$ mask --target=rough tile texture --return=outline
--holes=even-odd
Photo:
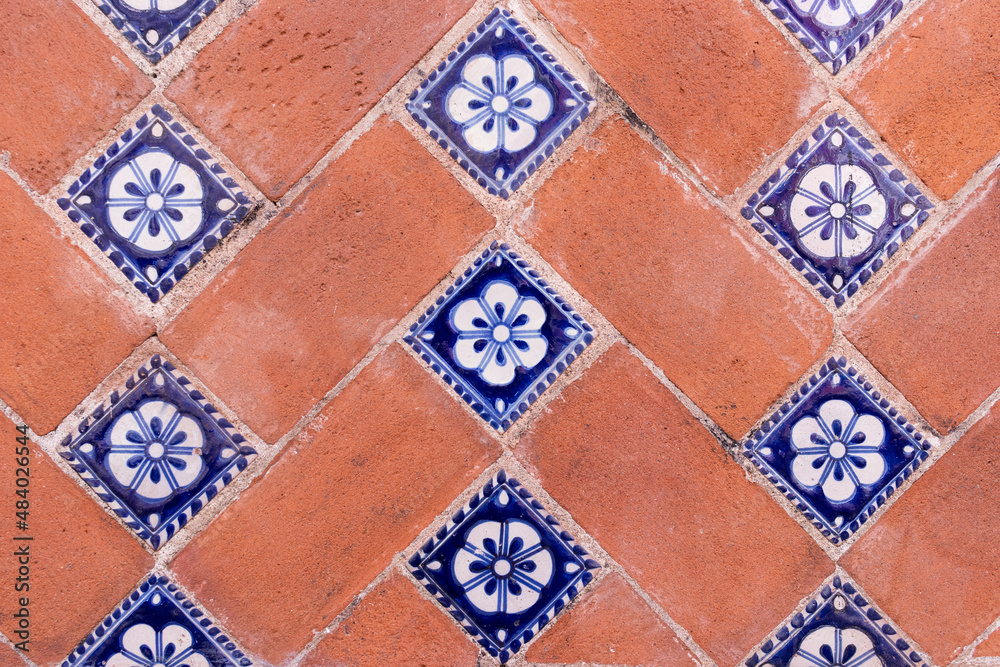
[[[272,442],[281,436],[324,395],[419,301],[444,277],[495,221],[400,125],[382,120],[304,191],[288,210],[270,224],[162,335],[168,346],[263,438]]]
[[[393,346],[377,358],[293,440],[267,472],[183,551],[171,565],[180,580],[192,590],[246,646],[274,664],[286,664],[306,645],[315,631],[326,627],[363,588],[439,513],[499,455],[499,447],[421,366],[398,346]]]
[[[995,63],[1000,56],[1000,15],[993,0],[930,0],[917,10],[874,57],[868,59],[844,89],[849,99],[938,196],[947,199],[956,193],[975,172],[1000,151],[1000,117],[994,111],[1000,101],[1000,84],[997,80]]]
[[[888,614],[926,650],[937,664],[947,664],[1000,615],[1000,576],[995,569],[1000,553],[996,536],[1000,531],[1000,517],[995,510],[1000,499],[1000,407],[995,407],[909,489],[840,562]]]
[[[397,574],[377,586],[339,627],[322,640],[303,662],[301,667],[382,667],[389,665],[412,667],[428,666],[443,667],[477,667],[478,648],[453,621],[418,593],[413,584],[404,577]]]
[[[749,0],[688,3],[674,2],[652,3],[641,0],[540,0],[539,7],[646,123],[717,192],[727,195],[746,182],[765,156],[779,149],[825,100],[826,93],[802,59]]]
[[[0,642],[0,664],[4,667],[27,667],[27,663],[18,655],[16,651],[6,644]]]
[[[55,224],[8,176],[0,173],[0,241],[7,255],[0,265],[0,367],[0,398],[25,419],[34,431],[43,435],[56,427],[139,343],[154,332],[151,321],[134,313],[105,272],[60,234]]]
[[[877,293],[846,323],[846,335],[871,362],[908,398],[931,424],[942,433],[953,430],[1000,385],[1000,300],[995,277],[1000,269],[1000,259],[994,249],[1000,244],[1000,231],[996,223],[1000,210],[1000,176],[994,176],[966,201],[953,218],[942,224],[948,231],[923,244],[910,259],[897,268]]]
[[[976,647],[974,654],[975,657],[1000,657],[1000,632],[994,630],[983,642]]]
[[[299,180],[473,4],[471,0],[428,0],[336,2],[264,0],[210,44],[171,85],[166,93],[271,199],[277,199]]]
[[[621,665],[636,667],[691,667],[697,664],[671,629],[662,622],[619,574],[611,574],[588,596],[571,609],[529,648],[525,659],[537,663]]]
[[[748,481],[743,470],[727,456],[715,439],[623,345],[616,344],[575,383],[567,387],[523,437],[515,453],[556,501],[630,573],[670,615],[720,664],[735,664],[833,570],[833,563],[762,489]]]
[[[153,566],[153,559],[134,538],[46,455],[35,442],[30,442],[30,471],[28,531],[15,530],[15,478],[17,435],[14,423],[0,414],[0,438],[5,454],[0,459],[0,495],[4,500],[4,548],[9,552],[0,562],[0,577],[5,584],[0,595],[0,632],[13,641],[19,641],[14,633],[18,626],[12,615],[21,596],[29,597],[30,631],[29,657],[38,665],[58,664],[121,600]],[[18,592],[13,589],[19,565],[12,552],[24,544],[29,544],[29,591]],[[11,541],[15,535],[33,537],[33,541]]]
[[[734,223],[712,206],[662,156],[619,119],[602,127],[536,194],[533,209],[518,228],[550,264],[675,383],[732,436],[739,439],[779,396],[823,353],[832,340],[832,317],[807,290],[797,284],[777,261],[747,241]]]
[[[5,99],[3,119],[0,123],[0,151],[10,151],[11,167],[37,191],[47,191],[85,153],[152,89],[151,83],[71,0],[56,0],[40,3],[29,0],[4,0],[3,9],[6,35],[18,37],[0,40],[0,98]]]

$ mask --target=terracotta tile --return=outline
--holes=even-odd
[[[689,667],[696,663],[672,630],[660,620],[619,574],[610,574],[595,591],[563,615],[556,624],[532,644],[526,655],[527,661],[548,664],[591,663],[605,665],[628,665],[634,667]]]
[[[639,0],[541,0],[536,4],[570,41],[581,49],[590,63],[656,133],[716,191],[727,195],[745,183],[766,156],[779,149],[826,99],[826,92],[801,58],[749,0],[719,0],[695,3],[652,3]]]
[[[734,664],[833,570],[833,563],[807,534],[760,488],[747,480],[744,471],[727,456],[717,441],[623,345],[616,344],[574,384],[568,386],[524,435],[516,453],[544,487],[609,554],[720,664]]]
[[[773,402],[816,361],[832,341],[832,317],[808,291],[796,283],[777,260],[749,243],[736,226],[702,196],[663,157],[618,119],[603,126],[536,194],[530,216],[518,229],[550,264],[675,383],[732,436],[739,439]]]
[[[995,630],[981,643],[977,646],[974,652],[974,657],[1000,657],[1000,633]]]
[[[0,397],[28,422],[34,432],[45,434],[57,426],[137,345],[154,332],[151,320],[134,313],[104,272],[60,234],[54,222],[7,175],[0,175],[0,240],[8,255],[0,265],[0,312],[5,313],[0,319]]]
[[[153,559],[128,532],[104,511],[39,449],[36,443],[29,441],[30,454],[27,531],[16,530],[14,520],[16,489],[15,477],[17,437],[21,435],[10,420],[0,414],[0,433],[5,453],[0,459],[0,492],[11,515],[4,518],[5,541],[9,549],[28,548],[29,567],[27,591],[14,591],[14,584],[20,564],[13,556],[0,559],[0,579],[11,584],[3,585],[0,601],[4,613],[0,618],[0,631],[13,642],[18,642],[18,619],[12,618],[21,597],[28,597],[30,643],[28,654],[37,665],[57,663],[87,636],[153,566]],[[31,536],[31,541],[10,541],[14,536]]]
[[[182,552],[171,566],[178,576],[246,646],[274,664],[285,664],[297,654],[318,630],[325,628],[372,579],[499,454],[499,448],[435,380],[397,345],[374,360],[283,452],[264,477],[257,481]]]
[[[994,251],[1000,239],[995,220],[1000,212],[1000,175],[996,175],[980,188],[944,226],[953,226],[946,234],[935,237],[916,250],[845,325],[847,337],[920,412],[938,431],[947,432],[955,428],[1000,385],[1000,295],[995,288],[995,276],[1000,270],[1000,260]]]
[[[0,150],[11,152],[11,167],[37,191],[47,191],[85,153],[152,89],[152,84],[72,1],[62,0],[40,3],[28,0],[7,0],[4,4],[5,31],[8,37],[0,42],[0,98],[5,100],[3,121],[0,125]]]
[[[471,0],[406,0],[399,2],[364,0],[359,3],[264,0],[215,39],[169,87],[166,94],[272,199],[277,199],[296,183],[389,89],[473,4]]]
[[[1000,89],[997,85],[995,63],[1000,56],[1000,17],[992,0],[931,0],[918,9],[893,35],[877,56],[869,59],[843,88],[850,101],[939,196],[947,199],[954,195],[978,169],[1000,151],[1000,119],[993,111],[1000,102]]]
[[[841,564],[885,611],[939,664],[947,664],[1000,615],[1000,577],[995,568],[1000,552],[995,536],[1000,529],[1000,518],[994,510],[1000,498],[1000,461],[996,454],[1000,446],[1000,408],[995,407],[923,475],[843,558]]]
[[[286,212],[273,221],[162,335],[168,346],[264,439],[272,442],[282,435],[329,390],[419,301],[445,276],[495,221],[400,125],[383,119],[304,191]]]
[[[414,585],[402,576],[395,574],[374,589],[339,627],[321,641],[302,663],[303,667],[382,667],[389,664],[407,667],[430,665],[437,667],[476,667],[479,653],[478,648],[453,621],[418,593]]]
[[[0,667],[27,667],[27,663],[18,655],[16,651],[6,644],[0,642]]]

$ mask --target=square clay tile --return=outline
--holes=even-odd
[[[217,7],[219,0],[95,0],[100,9],[135,47],[151,62],[156,63],[173,50],[206,17]]]
[[[128,379],[122,391],[116,391],[80,425],[76,437],[69,436],[63,441],[61,455],[129,527],[155,548],[159,548],[208,503],[246,467],[257,453],[224,417],[168,362],[155,356]]]
[[[815,527],[835,544],[848,538],[887,500],[928,456],[929,444],[867,380],[842,359],[832,359],[777,411],[748,442],[744,452]]]
[[[110,667],[248,667],[253,663],[231,640],[209,621],[193,601],[165,576],[152,575],[142,583],[115,609],[111,612],[91,635],[84,639],[63,663],[63,667],[90,667],[99,665]]]
[[[868,602],[850,582],[835,576],[805,608],[802,612],[795,615],[788,625],[782,627],[759,648],[745,663],[746,667],[920,667],[925,664],[922,656],[906,641],[900,637],[897,629]]]
[[[155,302],[173,286],[251,211],[252,202],[224,170],[166,110],[156,105],[129,129],[70,186],[67,197],[59,199],[59,204],[137,288]]]
[[[762,0],[772,12],[833,74],[837,74],[843,66],[852,61],[899,13],[910,0]]]
[[[478,413],[497,430],[506,430],[571,363],[594,339],[592,327],[563,299],[510,246],[494,242],[411,328],[404,340]]]
[[[413,574],[481,646],[504,663],[553,619],[594,578],[589,570],[601,567],[572,538],[527,490],[501,470],[430,540],[408,561]]]
[[[747,202],[741,213],[817,289],[824,298],[833,297],[838,308],[857,291],[898,249],[929,216],[928,210],[934,207],[905,176],[844,118],[834,113],[797,148]]]
[[[496,9],[429,76],[411,96],[406,106],[413,117],[481,186],[505,199],[523,183],[590,113],[594,99],[555,58],[506,10]]]

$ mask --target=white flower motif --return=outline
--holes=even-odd
[[[845,26],[853,19],[862,17],[871,11],[877,5],[877,0],[792,0],[793,5],[801,12],[812,17],[819,23],[828,27],[836,28]]]
[[[791,473],[799,483],[808,488],[820,487],[828,500],[835,503],[845,502],[853,498],[859,485],[870,485],[878,482],[886,471],[885,459],[878,452],[885,439],[885,427],[879,418],[870,414],[858,414],[850,403],[839,399],[827,400],[819,409],[817,417],[808,416],[799,420],[792,429],[791,439],[797,455],[792,463]]]
[[[463,68],[461,81],[449,91],[445,105],[449,117],[463,128],[463,138],[475,150],[486,154],[501,148],[507,152],[516,152],[529,146],[536,138],[536,127],[553,113],[553,97],[543,85],[535,81],[535,71],[529,60],[521,55],[507,55],[499,61],[488,55],[479,55],[470,59]]]
[[[554,576],[553,558],[550,551],[542,545],[538,532],[525,521],[514,519],[501,523],[494,521],[481,521],[470,530],[465,543],[453,561],[453,573],[469,601],[478,609],[487,614],[515,614],[528,609],[538,601],[541,592]]]
[[[810,169],[802,179],[790,203],[790,219],[803,245],[817,256],[825,258],[858,256],[868,250],[874,242],[876,234],[886,221],[887,213],[886,202],[869,173],[860,166],[823,164]]]
[[[809,633],[804,639],[787,667],[883,667],[883,661],[876,653],[872,641],[864,631],[855,627],[841,628],[830,626],[822,626]]]
[[[504,386],[513,382],[516,367],[533,368],[543,359],[548,349],[548,341],[540,330],[546,319],[546,313],[541,303],[535,298],[521,296],[515,286],[505,280],[495,280],[486,285],[479,297],[467,299],[458,304],[450,313],[450,323],[459,334],[455,344],[454,357],[459,366],[468,370],[475,370],[484,381],[495,386]]]
[[[125,412],[116,419],[110,431],[110,450],[105,459],[105,465],[120,483],[148,501],[161,501],[193,483],[198,477],[204,466],[200,451],[204,441],[202,429],[194,419],[180,413],[174,405],[160,400],[150,400],[141,404],[137,410]]]
[[[149,11],[155,11],[164,12],[174,10],[190,2],[190,0],[122,0],[123,4],[133,10],[142,12]]]
[[[194,236],[201,226],[203,218],[202,204],[204,193],[199,177],[191,167],[180,162],[163,149],[152,149],[119,166],[111,177],[107,192],[108,217],[113,230],[131,244],[142,250],[155,254],[161,254]]]
[[[121,651],[111,656],[104,667],[211,667],[210,662],[202,653],[193,650],[193,637],[187,628],[171,622],[158,633],[148,624],[138,624],[131,627],[123,634],[120,641]]]

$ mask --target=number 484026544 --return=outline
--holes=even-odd
[[[27,432],[29,428],[25,425],[15,427],[20,434],[16,439],[17,445],[15,452],[16,460],[15,477],[16,495],[20,498],[15,501],[16,515],[18,522],[18,526],[23,526],[26,530],[29,511],[29,504],[28,495],[30,487],[30,462]]]

